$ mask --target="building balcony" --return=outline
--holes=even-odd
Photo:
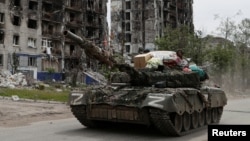
[[[42,15],[42,20],[55,22],[60,23],[62,22],[63,18],[61,15],[51,13],[45,12],[43,10]]]
[[[73,20],[75,21],[68,21],[66,24],[69,26],[76,27],[83,26],[83,25],[82,21],[78,20]]]
[[[67,6],[66,5],[65,10],[68,10],[78,12],[82,12],[81,5],[76,5],[78,6]]]

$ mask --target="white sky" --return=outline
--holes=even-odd
[[[221,19],[215,19],[215,15],[217,15],[221,18],[225,20],[228,17],[234,21],[238,23],[239,22],[243,19],[246,18],[250,18],[250,0],[194,0],[193,6],[193,10],[194,22],[195,30],[200,30],[206,34],[210,34],[217,35],[216,29],[219,27]],[[241,13],[238,16],[237,13]]]

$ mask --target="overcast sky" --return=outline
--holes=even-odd
[[[228,17],[232,19],[233,21],[238,22],[245,18],[250,18],[250,0],[194,0],[193,7],[194,24],[196,30],[200,30],[206,33],[207,34],[212,34],[217,35],[216,33],[216,29],[220,24],[221,19],[215,19],[215,15],[217,15],[221,18],[224,19]],[[241,13],[238,16],[237,13]]]

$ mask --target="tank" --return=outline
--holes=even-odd
[[[219,123],[223,113],[223,108],[227,103],[227,98],[225,92],[220,88],[216,87],[204,86],[203,82],[199,80],[199,75],[194,72],[185,72],[174,69],[159,68],[154,70],[150,69],[137,69],[127,64],[119,64],[98,47],[93,44],[84,38],[77,36],[69,31],[64,31],[64,35],[79,44],[85,51],[87,55],[107,65],[118,68],[119,72],[113,72],[108,83],[105,85],[92,85],[80,90],[73,90],[70,94],[69,99],[69,103],[72,113],[81,124],[87,127],[98,127],[102,123],[124,123],[139,124],[154,128],[163,134],[169,136],[181,136],[189,133],[210,124]]]

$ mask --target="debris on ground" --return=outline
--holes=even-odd
[[[1,70],[0,73],[0,87],[13,88],[22,86],[21,87],[27,86],[26,76],[25,75],[21,73],[11,74],[11,72],[7,70]]]

